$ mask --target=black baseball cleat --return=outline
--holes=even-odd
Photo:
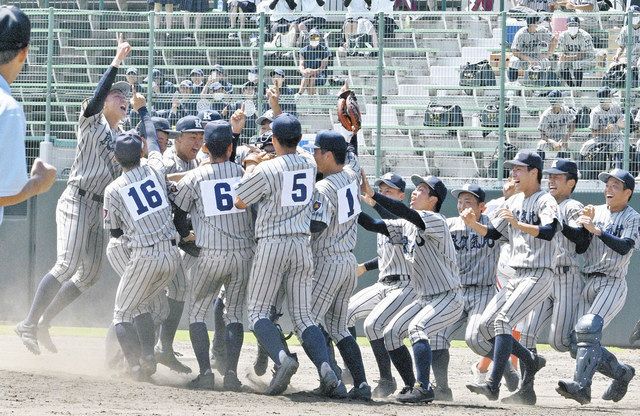
[[[192,372],[191,368],[183,364],[177,359],[174,351],[164,351],[156,347],[155,354],[155,358],[158,364],[163,365],[167,367],[171,370],[179,373],[188,374]]]
[[[452,402],[453,401],[453,397],[452,390],[448,387],[441,387],[437,385],[433,388],[433,391],[435,396],[435,400],[438,401]]]
[[[331,370],[327,363],[323,363],[324,375],[321,376],[320,385],[318,392],[322,395],[326,397],[339,399],[346,398],[348,395],[346,388],[344,384],[337,376],[333,370]],[[324,368],[325,364],[328,368]]]
[[[630,344],[634,344],[636,341],[640,340],[640,319],[635,325],[633,330],[629,338],[629,340]]]
[[[224,376],[223,383],[223,387],[225,391],[241,392],[243,388],[242,384],[238,378],[236,373],[234,371],[228,370]]]
[[[199,374],[196,378],[191,381],[188,386],[190,389],[201,390],[211,390],[211,391],[215,390],[215,379],[214,375],[210,370],[206,370],[205,374]]]
[[[391,380],[382,378],[378,382],[377,386],[373,389],[372,396],[374,398],[383,398],[387,397],[392,394],[397,390],[397,386],[396,382],[394,378],[390,379]]]
[[[293,375],[295,374],[300,364],[292,357],[286,354],[281,361],[281,364],[276,371],[269,385],[265,391],[265,394],[270,395],[281,395],[287,388]]]
[[[512,395],[501,399],[502,403],[511,404],[515,404],[528,405],[532,406],[536,404],[537,399],[536,394],[533,387],[533,383],[529,383],[524,385],[516,392]]]
[[[348,393],[348,397],[349,399],[365,401],[371,401],[372,397],[372,391],[370,386],[366,382],[362,382],[359,387],[353,387]]]
[[[615,402],[619,401],[626,395],[629,383],[633,378],[635,374],[635,370],[631,365],[621,364],[625,371],[624,375],[621,378],[612,380],[602,396],[602,399]]]
[[[149,377],[154,374],[157,370],[157,363],[154,355],[147,355],[149,356],[144,356],[139,359],[140,366],[142,371],[145,375]]]
[[[478,384],[474,383],[466,384],[466,386],[471,392],[482,395],[486,396],[490,401],[497,401],[499,397],[499,386],[494,391],[488,383],[482,383]]]
[[[58,352],[57,348],[53,342],[49,332],[50,327],[46,325],[38,325],[37,336],[38,344],[43,346],[46,350],[52,353],[56,353]]]
[[[32,324],[28,324],[23,321],[18,323],[15,329],[15,332],[21,339],[26,348],[35,355],[39,355],[41,352],[38,344],[37,335],[38,327]]]
[[[582,405],[591,403],[591,391],[590,387],[581,387],[578,383],[573,380],[559,380],[556,390],[560,395],[568,399],[571,399],[576,401]]]
[[[523,374],[522,382],[523,386],[525,384],[533,383],[536,373],[546,366],[546,359],[543,357],[535,353],[533,353],[534,358],[532,367],[525,367],[524,376]]]
[[[429,403],[434,401],[435,397],[433,389],[429,386],[425,388],[420,383],[416,383],[412,388],[408,389],[406,387],[398,394],[396,398],[398,402],[403,403]]]

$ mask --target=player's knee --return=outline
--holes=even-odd
[[[604,326],[604,322],[601,316],[592,314],[586,314],[578,320],[575,326],[575,335],[578,348],[579,347],[585,347],[599,344],[602,336],[602,331]]]

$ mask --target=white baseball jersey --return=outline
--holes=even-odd
[[[234,207],[235,195],[235,187],[243,175],[243,170],[238,164],[227,161],[223,163],[206,164],[187,173],[177,185],[177,191],[174,198],[174,203],[182,210],[190,213],[196,237],[196,245],[203,248],[225,250],[239,250],[254,247],[252,215],[249,210],[241,210]]]
[[[632,44],[634,45],[632,51],[632,65],[637,65],[639,61],[640,51],[640,28],[633,27],[632,34],[633,32],[633,39]],[[619,36],[615,39],[618,46],[627,47],[628,35],[628,29],[627,24],[620,29]],[[625,49],[625,53],[629,56],[629,51]]]
[[[514,269],[525,268],[531,269],[546,268],[555,268],[558,252],[558,246],[555,240],[548,241],[534,237],[513,227],[505,220],[497,218],[491,220],[494,227],[504,236],[508,235],[510,247],[510,257],[508,265]],[[509,209],[517,220],[524,223],[540,226],[550,225],[556,220],[560,220],[558,213],[558,206],[554,198],[547,192],[541,190],[526,198],[523,193],[515,194],[506,201],[503,207]],[[561,230],[562,224],[558,222],[556,232]]]
[[[605,245],[603,241],[599,238],[594,236],[587,250],[584,254],[585,263],[582,271],[587,274],[592,273],[602,273],[607,276],[622,279],[626,277],[628,268],[633,250],[624,255],[620,255]],[[605,205],[597,205],[593,222],[600,229],[620,238],[631,238],[635,241],[634,249],[640,248],[640,215],[630,206],[619,212],[612,213]]]
[[[441,214],[428,211],[418,211],[425,225],[425,230],[420,230],[413,224],[409,239],[412,256],[413,270],[411,277],[418,296],[427,296],[434,295],[460,287],[459,271],[456,261],[456,252],[446,220]],[[399,228],[398,232],[404,231],[407,221],[403,219],[385,220],[386,226]]]
[[[576,245],[568,239],[559,231],[555,236],[560,250],[558,254],[557,266],[562,267],[562,266],[579,267],[578,255],[576,253]],[[574,199],[569,198],[562,201],[558,206],[558,212],[560,221],[574,228],[578,227],[576,221],[584,207],[582,203]]]
[[[570,126],[575,120],[576,112],[572,109],[563,105],[557,113],[553,109],[553,107],[549,107],[541,114],[538,126],[538,130],[547,137],[555,141],[559,141],[564,139],[568,131]]]
[[[182,159],[177,155],[176,151],[175,146],[166,149],[163,155],[163,161],[165,165],[165,170],[166,174],[179,173],[186,172],[196,168],[198,165],[197,159],[186,161]]]
[[[610,124],[614,125],[614,131],[610,133],[593,137],[598,138],[603,141],[607,141],[620,139],[622,134],[621,130],[617,125],[618,121],[623,120],[624,116],[622,109],[618,104],[612,103],[608,110],[604,110],[601,105],[598,105],[591,110],[590,117],[590,124],[589,128],[592,130],[601,130]]]
[[[534,58],[539,58],[543,51],[547,49],[550,42],[551,42],[552,36],[551,32],[547,29],[541,26],[537,26],[536,31],[532,33],[529,32],[527,25],[517,31],[514,37],[511,47],[512,51],[516,51],[527,55]]]
[[[413,267],[411,263],[409,241],[408,237],[412,231],[412,224],[406,221],[403,223],[402,238],[402,244],[396,244],[387,236],[383,234],[377,234],[377,250],[379,270],[379,281],[383,281],[385,277],[393,275],[406,276],[410,276]]]
[[[589,33],[582,29],[579,29],[575,37],[572,37],[568,31],[562,32],[559,37],[556,52],[573,55],[574,54],[586,54],[584,59],[593,59],[595,56],[595,51],[592,37]]]
[[[486,286],[495,285],[495,276],[498,257],[500,250],[500,243],[492,239],[483,237],[477,234],[463,223],[464,222],[459,216],[446,219],[456,252],[456,258],[459,271],[459,276],[461,284],[467,286],[475,285],[482,286]],[[480,218],[480,223],[484,225],[488,224],[490,220],[484,213]]]
[[[287,235],[309,235],[312,210],[312,202],[316,170],[315,162],[308,155],[296,153],[284,155],[259,164],[249,175],[245,175],[237,186],[237,194],[247,205],[258,203],[259,207],[256,220],[255,235],[257,239]]]

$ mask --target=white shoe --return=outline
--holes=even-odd
[[[480,372],[477,366],[478,362],[474,362],[471,366],[471,370],[473,377],[473,383],[478,384],[484,384],[486,381],[486,377],[488,372]]]

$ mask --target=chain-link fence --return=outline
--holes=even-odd
[[[118,75],[146,93],[151,107],[174,124],[179,117],[206,109],[218,111],[224,119],[242,107],[249,117],[242,139],[248,141],[260,131],[259,118],[268,108],[265,89],[279,85],[283,110],[298,115],[307,141],[320,129],[341,129],[335,113],[337,95],[345,80],[356,93],[362,112],[362,129],[358,134],[361,163],[370,176],[393,171],[405,177],[415,173],[439,175],[455,182],[474,180],[496,188],[507,173],[501,163],[522,148],[543,151],[548,166],[557,157],[571,157],[579,162],[583,178],[590,179],[611,166],[627,167],[637,176],[640,160],[637,149],[638,63],[640,30],[626,24],[632,13],[613,11],[594,13],[534,13],[519,9],[508,12],[430,12],[381,10],[390,5],[352,5],[343,12],[326,12],[313,0],[298,1],[301,11],[291,11],[286,1],[259,3],[257,10],[244,12],[234,3],[206,13],[178,11],[120,11],[122,4],[105,2],[106,11],[80,10],[74,2],[48,3],[57,9],[27,9],[34,26],[28,64],[12,88],[27,113],[29,158],[35,157],[40,140],[53,142],[52,158],[62,175],[67,174],[75,153],[75,129],[81,102],[89,96],[114,55],[116,34],[123,33],[134,49]],[[137,121],[133,113],[124,128],[134,127]],[[144,9],[139,3],[129,2],[128,9]],[[97,2],[79,3],[91,9]]]

